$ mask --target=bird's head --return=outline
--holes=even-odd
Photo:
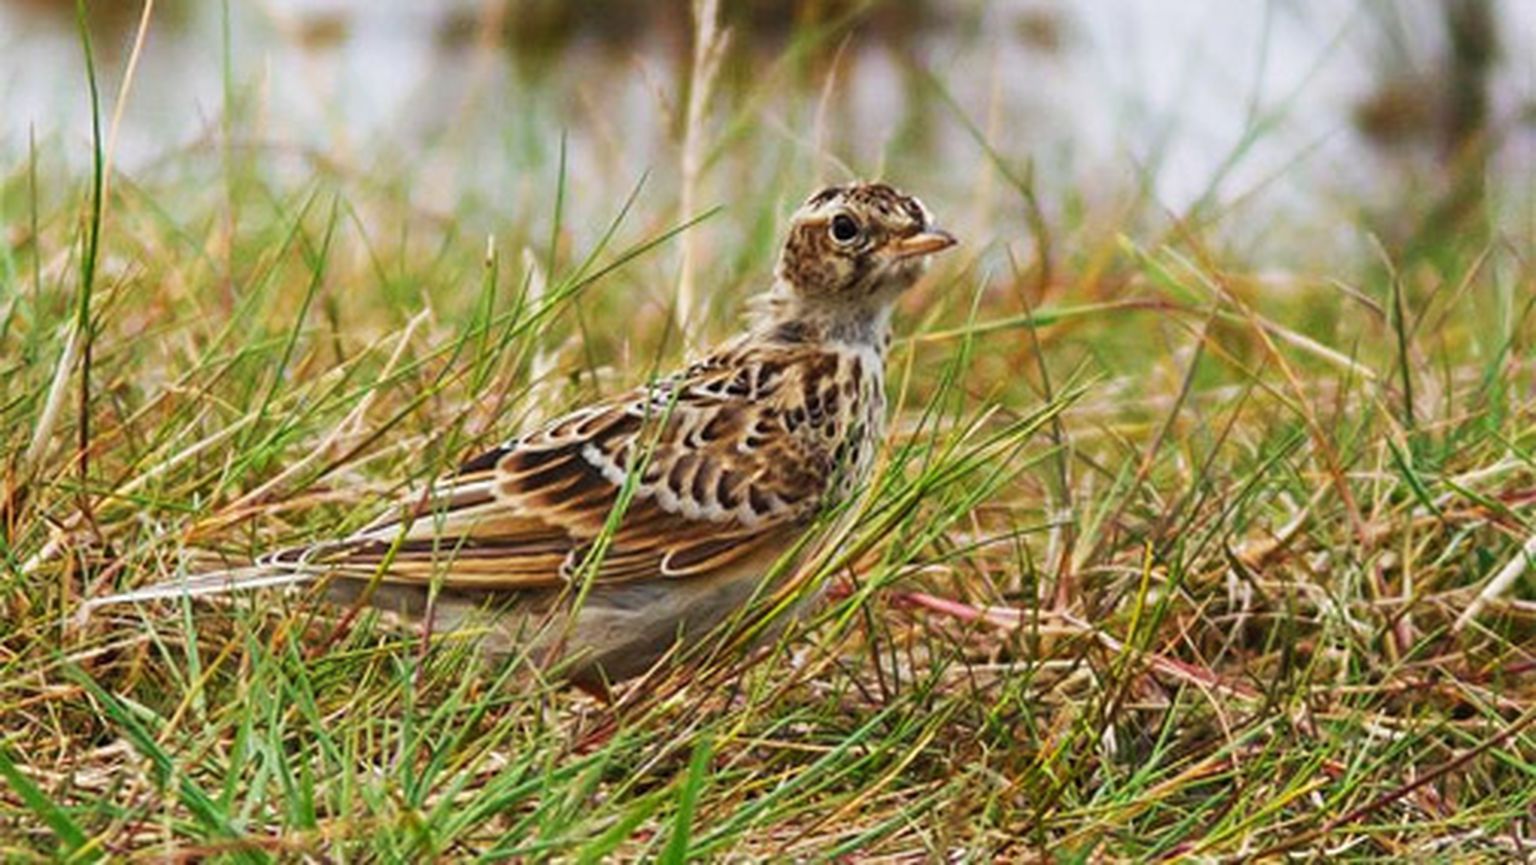
[[[918,199],[883,183],[867,182],[829,187],[812,195],[794,214],[775,275],[800,303],[813,307],[867,307],[887,305],[919,279],[932,255],[956,244],[956,238],[934,225],[932,216]]]

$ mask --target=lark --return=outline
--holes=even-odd
[[[743,332],[671,375],[565,415],[468,460],[453,476],[404,499],[373,524],[345,538],[274,552],[249,568],[181,580],[91,601],[90,606],[318,582],[332,601],[369,604],[415,620],[432,613],[434,629],[491,621],[489,641],[507,652],[521,649],[589,691],[640,675],[691,642],[700,641],[748,604],[819,515],[867,482],[886,427],[885,368],[893,303],[920,278],[933,255],[956,244],[917,199],[879,182],[826,187],[806,200],[789,222],[771,289],[757,300]]]

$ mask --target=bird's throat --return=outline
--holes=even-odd
[[[759,299],[752,316],[752,331],[777,341],[797,343],[819,343],[834,342],[873,347],[882,354],[890,339],[891,298],[863,298],[856,301],[809,301],[799,296],[786,285],[780,283]]]

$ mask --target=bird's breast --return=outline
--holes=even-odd
[[[819,436],[821,449],[831,463],[829,495],[835,500],[850,495],[869,478],[886,426],[883,356],[874,346],[854,344],[840,347],[833,353],[837,359],[832,372],[813,388],[819,397],[811,405],[824,419],[814,428]]]

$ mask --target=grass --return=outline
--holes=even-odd
[[[1527,560],[1536,492],[1530,236],[1504,216],[1524,206],[1519,189],[1491,189],[1480,231],[1449,224],[1409,252],[1364,242],[1382,227],[1359,217],[1360,256],[1322,271],[1245,259],[1244,229],[1261,191],[1227,212],[1205,197],[1197,221],[1166,217],[1140,187],[1108,208],[1048,185],[924,72],[929,110],[975,139],[975,175],[926,171],[922,142],[890,141],[891,177],[955,219],[967,245],[903,302],[890,368],[895,430],[870,494],[805,577],[829,592],[804,625],[748,663],[727,655],[693,678],[673,672],[622,693],[615,709],[544,684],[517,662],[486,670],[467,643],[366,619],[343,626],[300,597],[258,592],[227,605],[160,604],[74,620],[80,600],[353,528],[476,448],[562,408],[636,382],[682,358],[672,307],[679,232],[708,229],[689,254],[708,337],[730,333],[736,306],[770,274],[777,225],[817,172],[805,143],[756,117],[775,87],[814,78],[786,119],[810,127],[824,80],[813,72],[846,23],[801,34],[760,80],[718,94],[717,141],[694,136],[693,196],[719,210],[680,214],[671,173],[573,176],[555,119],[538,112],[497,120],[528,192],[517,210],[471,194],[447,217],[411,200],[417,167],[293,156],[267,145],[236,72],[225,70],[232,108],[202,142],[137,174],[80,175],[42,139],[0,176],[0,467],[0,858],[479,859],[1237,860],[1275,858],[1502,860],[1528,856],[1536,803],[1536,614]],[[991,184],[992,213],[963,215],[976,176]],[[1431,212],[1434,201],[1406,197],[1405,213]]]

